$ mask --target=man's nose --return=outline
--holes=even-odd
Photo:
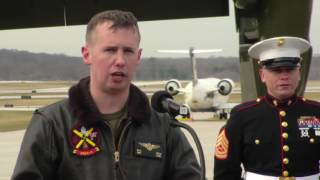
[[[127,60],[125,55],[124,52],[120,51],[119,50],[116,56],[116,64],[119,65],[124,65],[125,64]]]
[[[280,75],[281,79],[288,79],[289,77],[289,73],[285,71],[282,71]]]

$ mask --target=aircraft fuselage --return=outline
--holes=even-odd
[[[185,103],[188,104],[193,111],[219,109],[219,106],[223,104],[228,102],[229,96],[229,95],[224,96],[219,93],[218,90],[219,89],[218,85],[221,80],[222,79],[214,78],[208,78],[204,79],[198,79],[198,81],[196,85],[194,87],[192,82],[188,83],[186,87],[185,98]]]

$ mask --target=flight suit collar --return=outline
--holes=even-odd
[[[87,77],[80,80],[78,84],[75,85],[69,89],[69,95],[70,105],[73,111],[80,122],[86,125],[91,125],[95,123],[100,120],[101,114],[98,109],[89,91],[89,84],[91,78]],[[128,117],[134,121],[140,123],[142,123],[150,119],[151,114],[151,110],[147,96],[138,88],[135,85],[131,84],[130,87],[128,103]]]
[[[297,96],[295,95],[291,96],[291,97],[281,101],[272,96],[268,94],[266,96],[266,100],[272,105],[278,108],[285,108],[290,106],[296,102],[297,100]]]

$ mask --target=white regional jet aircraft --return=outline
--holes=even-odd
[[[195,54],[202,53],[206,53],[221,52],[221,49],[213,49],[199,50],[191,48],[188,50],[158,50],[158,52],[163,53],[180,53],[189,54],[192,65],[192,81],[187,84],[185,88],[183,88],[179,80],[175,79],[172,79],[166,82],[165,89],[168,92],[173,96],[179,93],[184,93],[184,99],[185,105],[189,107],[191,111],[202,112],[206,112],[210,111],[215,112],[219,115],[220,118],[228,118],[228,113],[232,107],[236,105],[235,103],[228,103],[229,97],[231,93],[234,86],[234,81],[228,78],[223,79],[215,78],[204,78],[198,79],[197,72]]]

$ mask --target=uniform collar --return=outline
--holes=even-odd
[[[87,125],[89,125],[96,122],[100,119],[101,115],[89,91],[89,87],[90,77],[85,78],[80,80],[79,83],[70,88],[69,92],[69,96],[70,104],[72,109],[79,121]],[[135,85],[131,84],[130,87],[128,103],[128,115],[133,120],[140,123],[144,122],[150,119],[151,114],[151,110],[149,104],[147,96],[138,88]]]
[[[272,96],[268,94],[266,95],[266,99],[269,103],[278,108],[285,108],[290,106],[295,102],[297,101],[297,97],[296,95],[292,96],[291,97],[281,101]]]

